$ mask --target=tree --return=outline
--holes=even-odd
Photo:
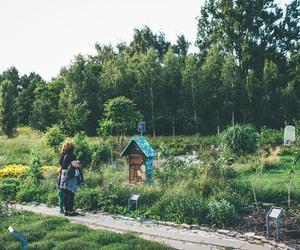
[[[142,118],[141,112],[137,110],[136,105],[133,101],[129,99],[122,96],[121,96],[110,100],[105,103],[104,108],[104,114],[106,118],[111,120],[113,127],[117,133],[117,134],[121,135],[125,135],[128,131],[136,127],[138,123]]]
[[[221,51],[219,46],[214,46],[209,52],[201,68],[201,96],[202,101],[201,105],[202,113],[202,119],[207,121],[207,124],[215,125],[217,129],[217,133],[220,134],[220,127],[222,115],[226,109],[228,108],[224,107],[223,90],[222,81],[220,77],[224,58]]]
[[[172,49],[169,49],[165,56],[163,62],[162,73],[163,85],[162,85],[164,100],[163,98],[164,108],[164,119],[171,125],[168,127],[171,127],[173,136],[175,136],[176,132],[176,128],[180,127],[180,124],[183,124],[183,115],[182,102],[183,102],[182,98],[181,85],[182,81],[181,70],[183,66],[183,62],[180,57],[176,55]],[[182,126],[181,129],[182,132]]]
[[[232,52],[227,57],[223,65],[222,66],[222,70],[221,75],[223,83],[225,94],[225,100],[224,104],[231,110],[231,122],[233,127],[235,123],[235,115],[239,108],[241,108],[239,104],[242,100],[241,95],[243,94],[242,87],[242,81],[239,69],[235,61],[235,58]]]
[[[5,80],[1,83],[0,88],[0,125],[1,129],[5,135],[9,138],[13,137],[15,135],[16,131],[17,121],[16,122],[15,103],[15,90],[13,85],[11,81],[7,80]]]
[[[129,70],[133,73],[136,80],[136,84],[132,87],[131,92],[132,99],[134,100],[138,107],[142,111],[146,121],[149,125],[148,127],[152,130],[152,134],[155,138],[156,134],[156,125],[158,109],[157,108],[161,103],[159,99],[160,86],[160,78],[161,66],[159,62],[158,56],[154,49],[150,48],[146,54],[138,53],[133,56],[129,62]]]
[[[61,117],[59,110],[59,97],[61,92],[63,88],[63,82],[59,79],[57,79],[47,84],[42,84],[37,87],[34,92],[35,99],[32,105],[32,111],[30,112],[29,121],[30,126],[34,128],[42,131],[46,131],[48,127],[50,127],[54,124],[58,123]],[[64,111],[63,114],[67,112]]]
[[[87,123],[91,112],[88,108],[88,106],[87,102],[83,102],[83,103],[76,104],[68,109],[65,113],[64,111],[64,117],[62,121],[61,122],[61,127],[64,133],[70,136],[72,136],[79,132],[84,131],[87,129]]]
[[[33,105],[35,98],[35,89],[40,86],[46,84],[40,76],[34,73],[30,73],[29,76],[25,75],[20,78],[20,84],[21,88],[18,96],[16,100],[16,109],[18,120],[18,124],[27,125],[29,124],[29,118],[32,114],[33,109]]]
[[[65,85],[61,96],[60,105],[60,109],[63,114],[67,110],[71,110],[77,105],[83,105],[83,103],[86,103],[88,112],[87,117],[87,123],[85,127],[86,132],[91,135],[96,134],[96,129],[98,125],[98,121],[100,117],[100,85],[99,81],[101,68],[95,59],[91,58],[87,59],[80,55],[74,58],[75,59],[68,69],[63,72],[61,76]],[[87,114],[80,114],[81,116],[85,116]]]
[[[148,50],[152,48],[153,49],[157,52],[159,59],[162,60],[165,54],[168,50],[170,46],[170,42],[166,41],[164,33],[162,33],[154,34],[148,26],[144,26],[143,28],[134,30],[134,35],[133,40],[130,45],[133,49],[134,52],[143,53],[147,53]]]
[[[199,124],[198,106],[199,76],[199,68],[196,56],[194,55],[189,55],[185,57],[185,62],[182,68],[182,83],[184,103],[185,104],[184,113],[186,116],[184,120],[187,124],[185,126],[189,131],[198,132]]]

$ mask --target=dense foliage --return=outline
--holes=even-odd
[[[243,1],[231,0],[220,0],[212,1],[206,0],[198,18],[197,46],[199,50],[189,54],[190,42],[181,34],[175,43],[170,43],[161,32],[155,33],[147,26],[134,30],[133,40],[129,44],[121,43],[114,46],[95,44],[96,54],[85,56],[79,55],[51,81],[46,83],[35,73],[21,76],[14,67],[8,69],[0,75],[1,86],[10,81],[13,86],[13,97],[9,98],[15,102],[14,110],[18,115],[16,120],[19,124],[28,125],[43,131],[56,123],[61,124],[64,134],[73,135],[83,130],[89,135],[95,134],[101,119],[104,132],[110,130],[104,105],[108,100],[122,96],[131,99],[146,121],[148,133],[154,135],[179,134],[213,134],[226,128],[229,124],[244,123],[251,123],[258,129],[264,126],[274,129],[282,128],[286,122],[291,123],[299,118],[300,102],[298,97],[300,93],[299,67],[300,61],[299,31],[300,5],[299,0],[293,0],[283,8],[273,0],[262,1],[258,0]],[[3,120],[8,124],[8,117]]]

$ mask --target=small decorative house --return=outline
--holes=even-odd
[[[129,179],[130,183],[145,182],[148,184],[153,184],[153,159],[158,155],[148,142],[143,136],[134,136],[130,141],[121,154],[121,156],[126,156],[127,160],[129,163]]]

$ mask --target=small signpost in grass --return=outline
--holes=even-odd
[[[21,241],[21,250],[26,250],[30,249],[28,247],[28,242],[24,235],[22,234],[18,231],[13,228],[14,227],[9,226],[8,230],[19,240]]]
[[[279,236],[280,220],[282,216],[284,211],[283,208],[272,206],[270,210],[269,211],[266,216],[267,232],[268,237],[270,237],[271,232],[270,223],[271,220],[275,220],[276,234],[276,238],[278,241],[280,237]]]
[[[131,209],[131,201],[135,202],[136,208],[137,211],[138,207],[138,203],[140,196],[140,194],[133,194],[129,197],[128,202],[128,209],[130,213]]]

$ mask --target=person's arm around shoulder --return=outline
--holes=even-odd
[[[76,161],[78,160],[73,160],[71,163],[74,168],[80,168],[81,165]]]

